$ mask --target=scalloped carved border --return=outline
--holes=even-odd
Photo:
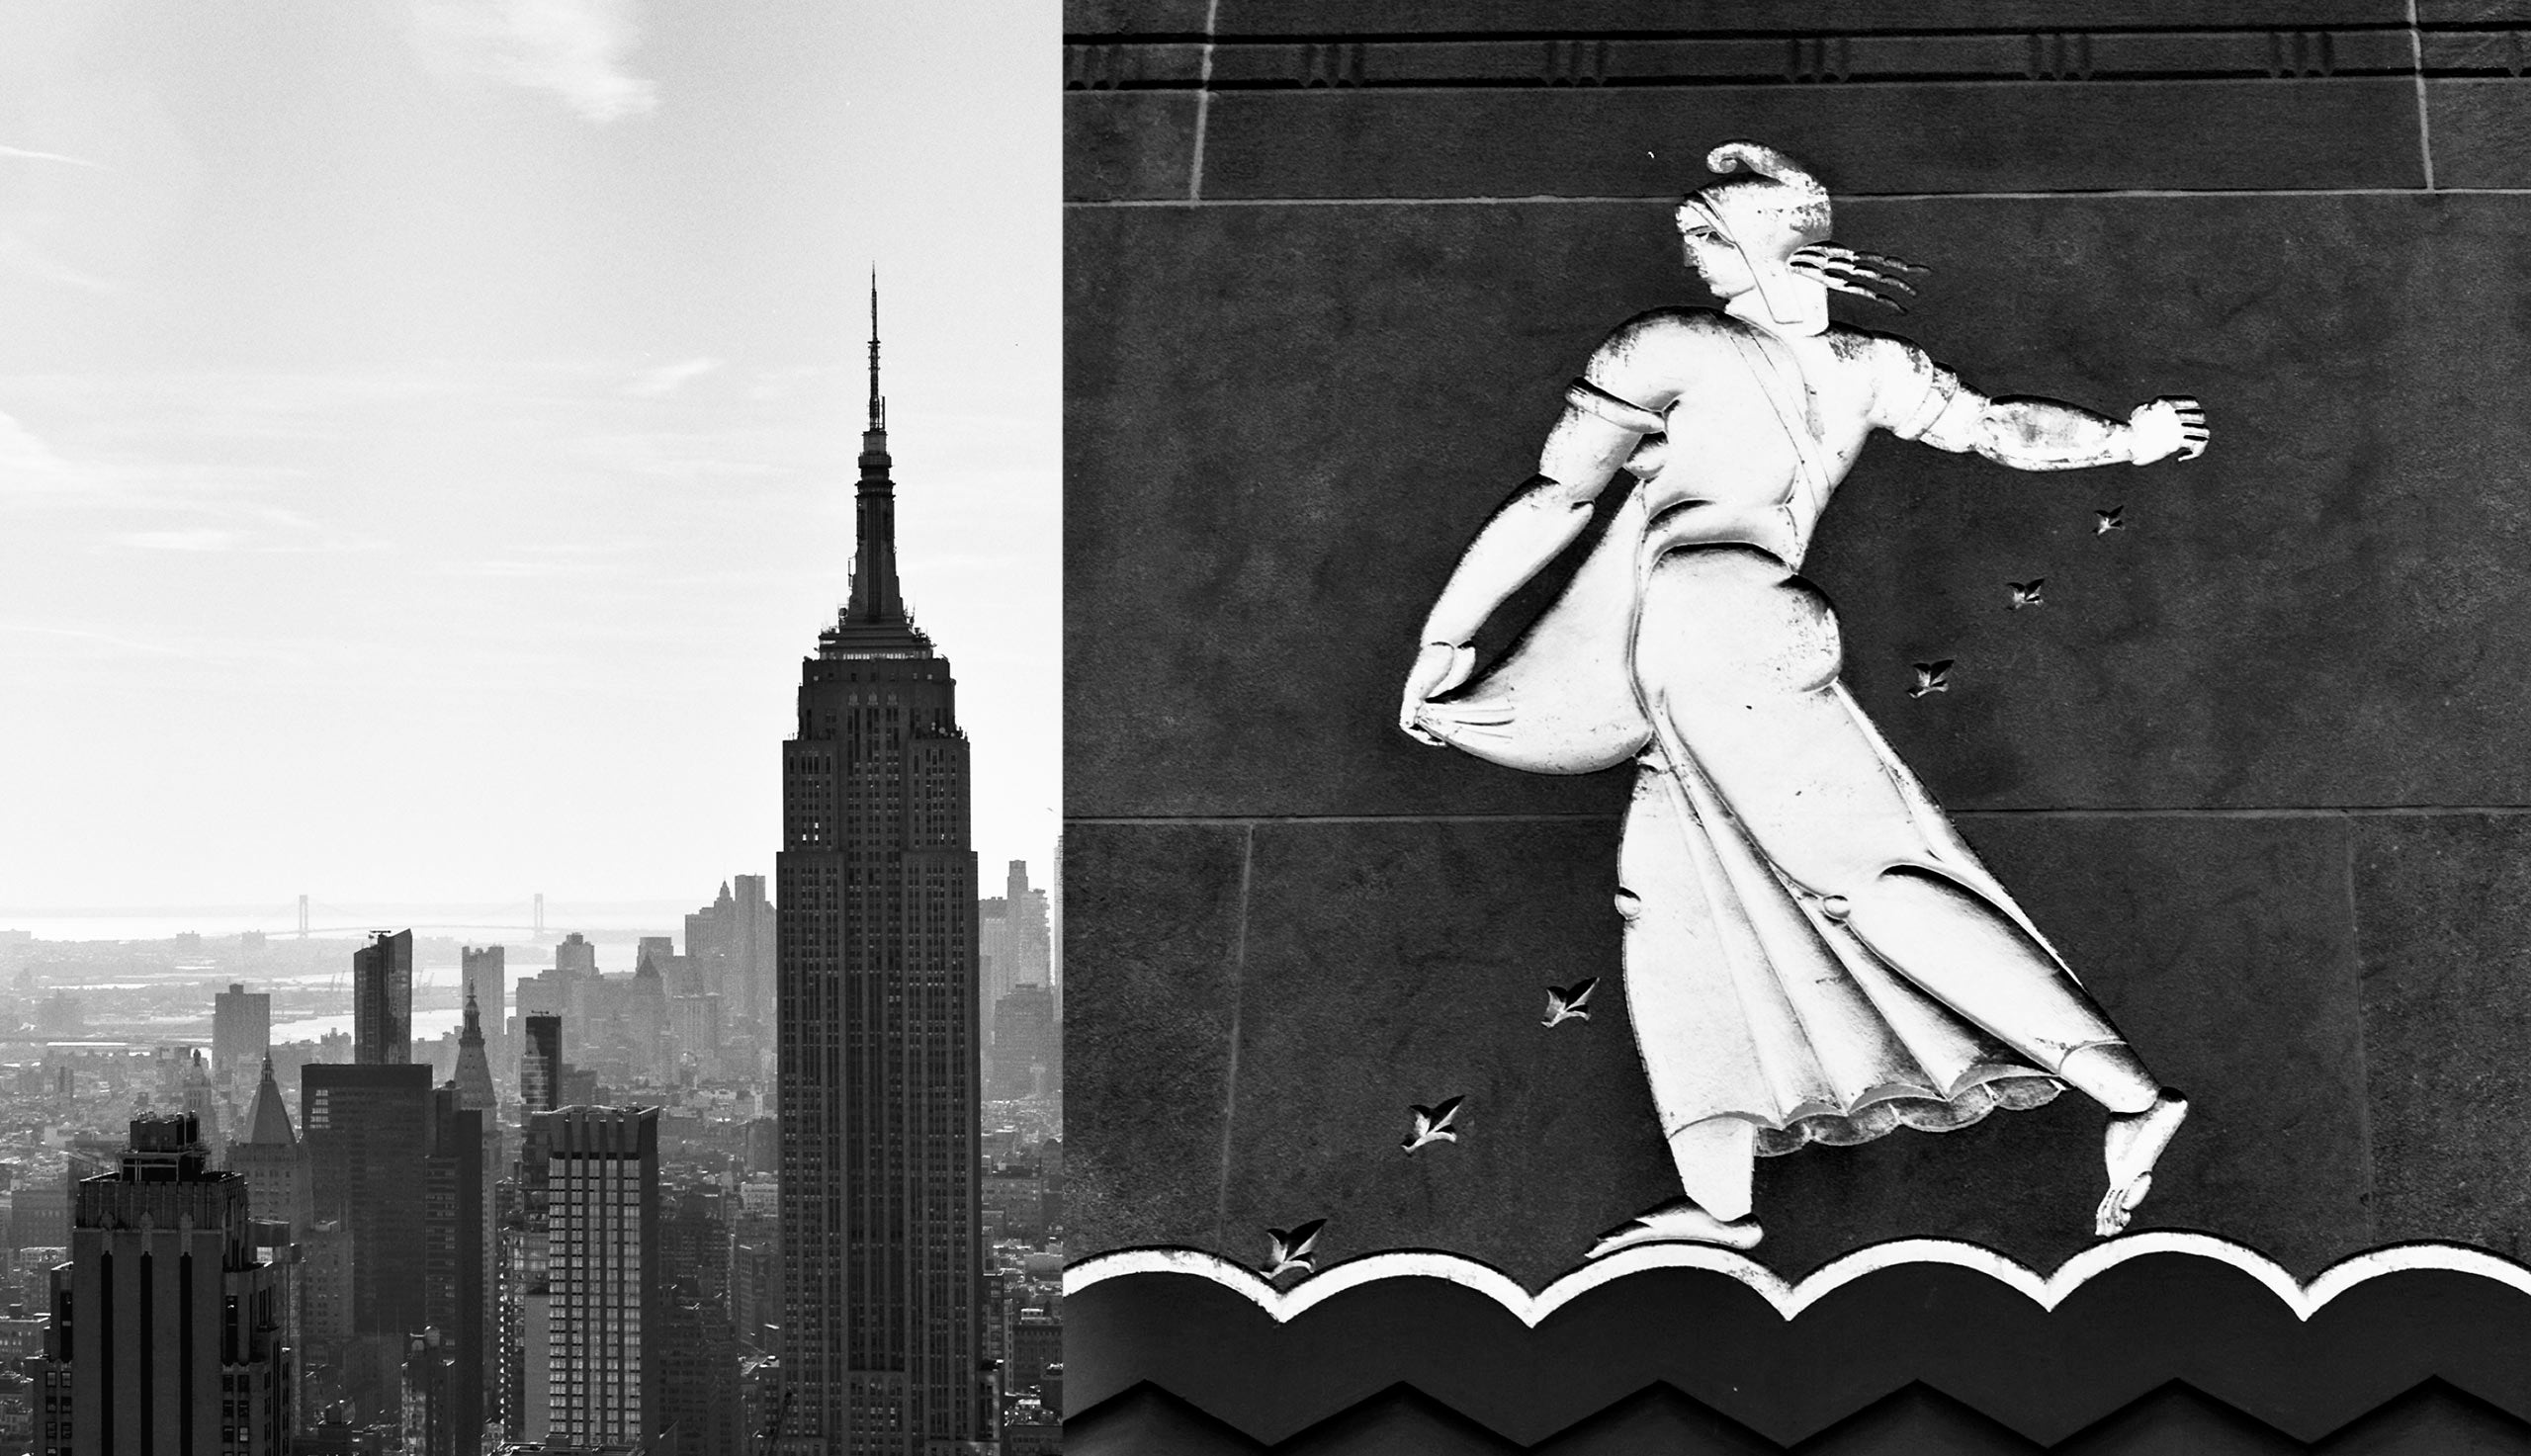
[[[1981,1272],[2051,1312],[2084,1283],[2135,1258],[2167,1254],[2197,1256],[2227,1264],[2259,1282],[2305,1323],[2332,1299],[2376,1277],[2414,1270],[2437,1270],[2476,1275],[2531,1296],[2531,1268],[2487,1250],[2433,1242],[2388,1245],[2344,1258],[2306,1283],[2247,1245],[2207,1234],[2179,1231],[2146,1231],[2104,1242],[2069,1259],[2049,1276],[1978,1244],[1943,1239],[1909,1239],[1873,1245],[1842,1256],[1791,1282],[1742,1253],[1694,1243],[1651,1244],[1626,1249],[1573,1271],[1533,1294],[1496,1268],[1465,1256],[1431,1250],[1391,1250],[1353,1259],[1279,1289],[1256,1270],[1209,1252],[1179,1247],[1118,1249],[1087,1257],[1066,1269],[1062,1288],[1068,1298],[1108,1280],[1139,1274],[1167,1273],[1199,1276],[1251,1301],[1277,1323],[1286,1323],[1339,1295],[1388,1279],[1441,1279],[1486,1296],[1533,1328],[1566,1304],[1635,1272],[1665,1268],[1699,1269],[1729,1275],[1763,1297],[1788,1321],[1845,1285],[1883,1269],[1910,1264],[1948,1265]]]

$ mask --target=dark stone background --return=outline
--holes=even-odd
[[[1914,339],[1987,392],[2050,394],[2115,413],[2161,392],[2201,396],[2216,440],[2197,464],[2032,475],[1883,438],[1848,479],[1804,570],[1839,602],[1857,696],[2156,1069],[2197,1104],[2137,1223],[2234,1237],[2304,1274],[2385,1241],[2455,1240],[2518,1256],[2531,1202],[2531,652],[2530,195],[2531,4],[2387,3],[2222,3],[2188,17],[2132,5],[1612,5],[1583,23],[1544,3],[1419,4],[1372,36],[1351,6],[1219,0],[1207,64],[1204,4],[1074,4],[1069,16],[1066,1002],[1076,1254],[1158,1242],[1262,1258],[1266,1228],[1324,1216],[1323,1264],[1388,1246],[1462,1251],[1537,1286],[1575,1265],[1592,1235],[1674,1191],[1626,1026],[1611,894],[1623,776],[1529,777],[1408,741],[1393,721],[1421,618],[1470,533],[1530,469],[1564,384],[1607,328],[1648,306],[1706,300],[1680,265],[1667,214],[1712,142],[1745,134],[1808,157],[1837,194],[1837,240],[1932,266],[1914,313],[1839,312]],[[1789,1275],[1887,1237],[1964,1237],[2047,1270],[2090,1242],[2101,1113],[2072,1094],[2044,1110],[1760,1164],[1761,1258]],[[1465,1095],[1461,1143],[1401,1156],[1408,1104]],[[1592,1022],[1540,1029],[1544,986],[1601,976]],[[1908,700],[1909,662],[1955,657],[1952,692]],[[2047,577],[2044,608],[2008,613],[2005,581]],[[2093,535],[2093,509],[2117,504],[2134,529]]]

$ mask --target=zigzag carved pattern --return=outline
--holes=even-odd
[[[1928,1452],[1990,1456],[2108,1456],[2174,1451],[2224,1456],[2227,1453],[2315,1452],[2338,1456],[2531,1450],[2531,1426],[2439,1379],[2429,1378],[2315,1443],[2306,1443],[2174,1380],[2051,1447],[2033,1442],[1929,1386],[1914,1383],[1791,1447],[1775,1442],[1665,1384],[1646,1388],[1537,1444],[1523,1446],[1503,1438],[1410,1386],[1396,1385],[1283,1441],[1266,1446],[1156,1386],[1143,1384],[1066,1422],[1066,1441],[1073,1456],[1122,1456],[1164,1452],[1177,1456],[1383,1456],[1407,1450],[1422,1456],[1630,1456],[1653,1450],[1668,1456],[1915,1456]]]
[[[2531,1280],[2474,1251],[2483,1268],[2394,1266],[2317,1299],[2205,1252],[2168,1246],[2105,1265],[2045,1301],[1969,1264],[1909,1261],[1878,1266],[1798,1299],[1712,1267],[1636,1267],[1525,1316],[1496,1297],[1449,1278],[1403,1274],[1360,1281],[1311,1303],[1285,1301],[1278,1320],[1250,1291],[1191,1273],[1154,1270],[1098,1279],[1067,1295],[1068,1394],[1084,1436],[1111,1429],[1113,1444],[1077,1451],[1204,1450],[1187,1442],[1145,1444],[1140,1433],[1184,1425],[1178,1402],[1238,1438],[1221,1451],[1320,1455],[1379,1450],[1579,1453],[1635,1449],[1743,1451],[2531,1450]],[[1591,1431],[1649,1423],[1706,1430],[1705,1444],[1605,1445]],[[2417,1445],[2347,1434],[2409,1428],[2479,1434]],[[2138,1446],[2123,1433],[2221,1429],[2229,1437]],[[1401,1422],[1427,1432],[1425,1444],[1362,1443]]]

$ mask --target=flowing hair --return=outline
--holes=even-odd
[[[1746,254],[1755,247],[1769,247],[1770,260],[1835,291],[1870,300],[1902,313],[1907,309],[1893,294],[1914,295],[1915,289],[1900,274],[1927,274],[1929,269],[1897,258],[1829,244],[1831,204],[1824,186],[1801,164],[1776,148],[1742,139],[1716,145],[1705,158],[1708,171],[1730,175],[1687,194],[1680,208],[1706,215]]]

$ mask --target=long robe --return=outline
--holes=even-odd
[[[2073,1049],[2123,1040],[2028,918],[1988,873],[1838,681],[1825,687],[1851,716],[1913,824],[1917,864],[1985,900],[2017,926],[2055,972],[2035,977],[1968,963],[1908,976],[1869,949],[1844,922],[1840,905],[1784,875],[1720,797],[1672,718],[1652,708],[1634,659],[1641,633],[1710,630],[1709,625],[1645,619],[1646,587],[1663,558],[1678,549],[1651,520],[1638,482],[1562,595],[1498,665],[1454,694],[1433,728],[1454,746],[1505,766],[1555,774],[1597,771],[1636,757],[1640,765],[1620,856],[1619,909],[1626,917],[1625,982],[1639,1049],[1665,1135],[1717,1116],[1755,1123],[1759,1153],[1788,1153],[1809,1142],[1860,1143],[1904,1126],[1941,1131],[1974,1122],[1995,1108],[2042,1105],[2061,1088],[2051,1074]],[[1977,977],[1975,997],[1990,1024],[1980,1025],[1938,992]]]

